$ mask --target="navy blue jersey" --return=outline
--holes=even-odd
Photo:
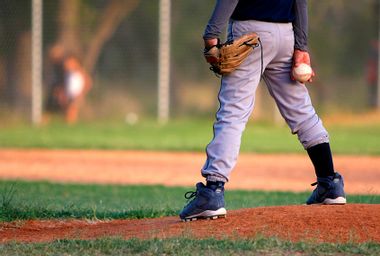
[[[205,39],[219,38],[223,31],[225,31],[225,27],[229,19],[231,18],[235,20],[256,20],[268,22],[283,23],[292,22],[295,36],[295,49],[307,50],[308,25],[307,8],[307,0],[217,0],[213,13],[206,27],[203,37]]]
[[[295,14],[293,6],[294,4],[294,0],[239,0],[239,1],[231,17],[232,19],[239,20],[255,20],[271,22],[293,22],[295,18]]]

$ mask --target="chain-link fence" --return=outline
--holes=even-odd
[[[152,1],[132,0],[44,0],[43,5],[43,102],[44,120],[62,116],[70,119],[65,112],[71,103],[75,103],[71,110],[75,120],[75,112],[79,112],[79,118],[84,121],[135,118],[139,116],[155,116],[157,111],[159,0]],[[377,81],[378,14],[379,10],[378,1],[374,0],[355,1],[351,0],[309,0],[310,34],[310,50],[314,67],[317,74],[314,84],[309,86],[315,106],[324,114],[341,111],[358,112],[371,109],[374,105]],[[171,50],[170,107],[171,117],[208,115],[216,110],[219,81],[208,69],[208,65],[203,61],[201,36],[215,1],[188,0],[172,1],[171,12]],[[13,119],[30,120],[32,87],[31,32],[32,11],[31,0],[0,0],[0,124]],[[272,116],[274,111],[273,103],[266,91],[265,86],[260,86],[258,91],[259,97],[254,115],[263,117]],[[73,84],[72,94],[78,93],[80,87],[89,93],[84,93],[80,100],[76,101],[69,97],[62,85],[67,82],[69,69],[74,70],[69,77]]]

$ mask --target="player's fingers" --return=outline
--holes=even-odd
[[[218,44],[218,40],[217,38],[213,38],[211,39],[204,39],[204,44],[205,48],[210,48],[217,45]]]
[[[315,77],[315,73],[313,69],[312,74],[309,80],[307,81],[311,83],[313,82],[313,77]]]

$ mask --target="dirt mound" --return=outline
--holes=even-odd
[[[95,221],[77,220],[35,220],[20,222],[0,223],[0,242],[18,241],[23,242],[46,242],[61,239],[91,239],[114,236],[127,238],[139,238],[143,239],[154,238],[168,238],[181,236],[199,238],[209,238],[213,237],[219,239],[228,238],[232,239],[245,238],[254,238],[258,235],[268,237],[276,237],[287,240],[296,241],[327,242],[360,242],[371,241],[380,242],[380,205],[349,204],[342,206],[297,206],[263,207],[229,211],[227,218],[189,222],[182,222],[176,217],[168,217],[153,219],[131,220]]]
[[[169,186],[191,186],[200,181],[201,177],[199,170],[204,163],[205,153],[181,152],[124,151],[98,150],[47,150],[37,149],[24,150],[0,149],[0,179],[47,180],[57,182],[91,183],[112,184],[161,184]],[[308,184],[315,181],[314,169],[306,154],[259,154],[245,153],[240,155],[238,163],[231,176],[231,180],[227,185],[226,189],[245,189],[287,191],[297,191],[301,192],[314,189]],[[379,176],[380,156],[344,156],[336,155],[334,159],[334,166],[345,177],[345,191],[349,194],[380,194],[380,181]]]

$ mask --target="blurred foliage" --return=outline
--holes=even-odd
[[[363,76],[363,69],[366,64],[366,58],[369,53],[369,47],[370,41],[377,38],[378,26],[378,1],[372,0],[357,1],[337,0],[333,1],[323,0],[321,1],[309,1],[310,37],[310,48],[312,51],[315,63],[320,71],[326,76],[347,75]]]
[[[350,112],[361,111],[368,108],[368,88],[366,80],[366,67],[370,52],[371,41],[377,40],[379,7],[377,0],[364,0],[360,1],[350,0],[309,0],[309,47],[312,54],[312,60],[318,76],[313,86],[309,87],[315,106],[323,113],[345,110]],[[117,118],[121,118],[129,112],[154,115],[156,111],[158,30],[158,1],[136,1],[139,5],[126,15],[111,36],[102,46],[93,74],[95,84],[87,107],[83,114],[95,119],[104,117],[97,112],[117,113]],[[215,111],[217,103],[216,95],[219,82],[209,70],[202,56],[202,35],[215,1],[188,0],[172,1],[172,90],[171,94],[173,115],[182,115],[211,113]],[[30,72],[19,63],[29,63],[29,48],[25,49],[25,37],[30,37],[31,21],[31,10],[30,1],[0,0],[0,104],[1,112],[17,110],[17,106],[24,105],[24,111],[29,111],[30,101]],[[91,38],[104,17],[102,16],[110,3],[124,0],[77,0],[78,10],[74,26],[82,45]],[[46,59],[48,49],[57,41],[62,33],[62,5],[66,0],[44,1],[44,45],[45,65],[49,65]],[[272,115],[272,110],[265,107],[270,98],[267,93],[259,91],[264,105],[258,104],[257,108],[261,108],[264,116]],[[199,93],[188,95],[191,90]],[[15,100],[19,95],[23,95],[19,100]]]

